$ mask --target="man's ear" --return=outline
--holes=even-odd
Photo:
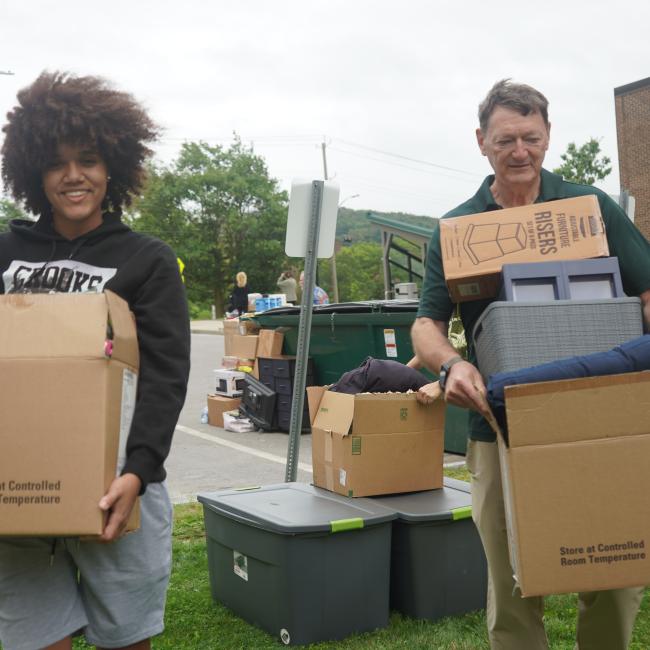
[[[482,128],[477,128],[476,131],[476,137],[479,148],[483,156],[487,155],[486,154],[484,146],[485,142],[484,135],[481,129]]]
[[[546,150],[548,150],[549,145],[550,141],[551,123],[549,122],[547,126],[547,143]]]

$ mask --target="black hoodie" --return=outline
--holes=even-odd
[[[161,481],[167,476],[163,465],[168,454],[175,426],[185,399],[189,369],[190,332],[186,298],[175,255],[168,245],[159,240],[133,231],[114,215],[106,214],[101,225],[92,231],[70,241],[55,232],[50,219],[42,217],[39,221],[12,220],[9,232],[0,235],[0,270],[2,276],[1,293],[54,291],[61,292],[75,292],[112,290],[127,301],[136,318],[140,356],[140,366],[136,407],[127,445],[127,458],[122,473],[135,473],[142,481],[142,493],[148,483]]]

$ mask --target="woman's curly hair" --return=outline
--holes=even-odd
[[[29,210],[37,215],[50,215],[51,209],[42,186],[42,174],[55,155],[59,144],[90,145],[95,146],[107,166],[110,177],[103,209],[120,214],[142,187],[145,176],[145,161],[153,152],[145,145],[158,137],[158,129],[142,107],[130,94],[113,89],[103,78],[91,76],[76,76],[69,73],[43,72],[33,83],[18,93],[18,104],[7,115],[7,123],[3,128],[5,138],[2,148],[2,179],[16,200],[23,201]]]

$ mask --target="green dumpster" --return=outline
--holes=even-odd
[[[418,301],[364,301],[360,302],[315,306],[313,310],[309,354],[313,358],[315,382],[322,385],[335,383],[343,373],[358,366],[369,356],[379,359],[390,359],[406,363],[414,356],[409,330],[416,316]],[[251,317],[264,329],[284,328],[284,354],[296,355],[300,312],[299,307],[281,307],[257,314]],[[451,453],[464,454],[466,449],[467,429],[467,410],[449,406],[446,413],[445,440],[445,450]]]

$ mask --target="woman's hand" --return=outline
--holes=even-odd
[[[110,486],[108,491],[99,502],[99,507],[107,513],[104,530],[99,540],[105,542],[112,542],[123,535],[129,518],[141,488],[141,482],[137,474],[127,473],[114,479]]]

